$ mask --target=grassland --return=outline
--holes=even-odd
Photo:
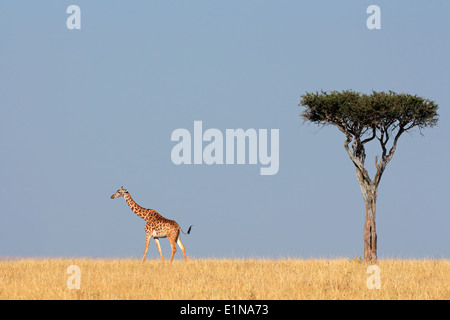
[[[292,259],[267,260],[261,259],[194,259],[187,262],[176,260],[171,264],[157,260],[148,260],[144,263],[135,259],[65,259],[30,259],[10,260],[0,259],[0,299],[446,299],[450,298],[449,288],[450,260],[380,260],[377,264],[380,269],[381,289],[368,289],[367,282],[370,274],[366,273],[368,265],[357,259],[308,260]],[[66,273],[69,265],[77,265],[80,270],[80,289],[69,289],[67,283],[71,274]]]

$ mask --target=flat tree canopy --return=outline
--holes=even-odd
[[[340,92],[334,91],[328,93],[324,91],[313,93],[305,93],[301,98],[299,105],[307,107],[301,115],[304,120],[319,125],[334,125],[345,134],[347,139],[344,145],[351,159],[363,175],[367,182],[371,181],[363,167],[365,159],[365,152],[364,145],[376,138],[380,143],[382,150],[382,157],[380,163],[376,162],[377,167],[381,164],[383,170],[378,173],[381,175],[384,168],[391,159],[395,151],[398,139],[401,134],[416,127],[420,130],[426,127],[434,127],[438,121],[438,105],[433,101],[415,95],[405,94],[398,94],[392,91],[386,92],[373,92],[369,94],[363,94],[350,90]],[[393,137],[392,147],[387,153],[387,143]],[[352,140],[352,151],[347,147]],[[378,186],[380,175],[376,181]]]
[[[438,121],[438,106],[434,101],[410,94],[398,94],[392,91],[386,92],[373,92],[369,94],[363,94],[350,90],[340,92],[336,91],[328,92],[324,91],[313,93],[306,93],[302,95],[299,105],[306,107],[301,116],[304,120],[321,126],[334,125],[345,135],[344,147],[356,168],[357,178],[361,188],[366,207],[364,234],[364,257],[366,261],[376,260],[377,240],[375,229],[375,218],[377,191],[380,180],[386,166],[394,155],[399,137],[404,133],[416,127],[420,130],[427,127],[434,127]],[[379,141],[382,152],[380,162],[376,156],[375,160],[376,172],[375,177],[371,179],[365,167],[365,144],[375,139]],[[389,149],[387,143],[391,140]]]
[[[320,93],[307,93],[303,95],[299,105],[308,107],[301,115],[304,119],[315,124],[324,125],[332,124],[337,126],[353,136],[360,136],[366,133],[372,135],[378,129],[380,132],[389,133],[398,128],[400,131],[406,131],[414,127],[423,128],[436,125],[438,121],[438,105],[434,102],[416,95],[404,94],[400,94],[390,91],[388,93],[372,91],[372,94],[363,94],[349,90],[340,92],[335,91],[328,93],[324,91]]]

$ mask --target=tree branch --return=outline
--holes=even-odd
[[[385,160],[386,162],[386,164],[391,160],[395,152],[397,144],[397,142],[402,133],[405,132],[405,131],[403,127],[404,126],[400,126],[398,131],[394,139],[393,145],[392,146],[390,150],[388,155]]]
[[[380,181],[382,175],[387,165],[392,158],[395,152],[398,140],[401,135],[405,130],[403,125],[400,125],[397,133],[394,138],[393,144],[389,151],[389,154],[386,155],[387,150],[386,149],[386,145],[389,139],[389,136],[387,130],[381,130],[380,128],[381,136],[377,139],[379,140],[383,150],[382,158],[378,164],[378,157],[375,158],[375,165],[377,169],[376,174],[374,178],[374,183],[377,188]],[[383,141],[384,134],[387,138]]]
[[[371,180],[366,169],[365,169],[363,164],[359,158],[351,151],[348,145],[353,139],[351,135],[350,134],[346,134],[347,139],[346,139],[344,143],[344,147],[348,154],[350,158],[359,172],[360,172],[364,181],[369,184],[371,183]]]
[[[374,127],[372,127],[372,136],[368,138],[367,138],[360,143],[363,145],[368,142],[369,142],[375,138],[376,136],[376,128]]]

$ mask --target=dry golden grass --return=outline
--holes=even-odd
[[[450,262],[446,260],[380,260],[377,265],[380,269],[381,289],[368,289],[366,283],[369,276],[366,272],[368,265],[356,259],[310,260],[289,259],[271,260],[247,259],[194,259],[187,262],[177,260],[172,263],[150,260],[143,263],[135,259],[23,259],[21,260],[0,260],[0,299],[444,299],[449,300],[449,282]],[[70,265],[77,265],[81,271],[81,289],[68,289],[67,282],[70,275],[65,272]]]

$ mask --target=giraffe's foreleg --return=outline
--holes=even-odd
[[[147,234],[146,237],[146,244],[143,257],[142,260],[143,263],[145,260],[148,249],[149,243],[151,237],[152,236]]]
[[[157,245],[160,256],[162,261],[164,261],[164,259],[161,248],[160,243],[158,238],[154,238],[155,241]]]

